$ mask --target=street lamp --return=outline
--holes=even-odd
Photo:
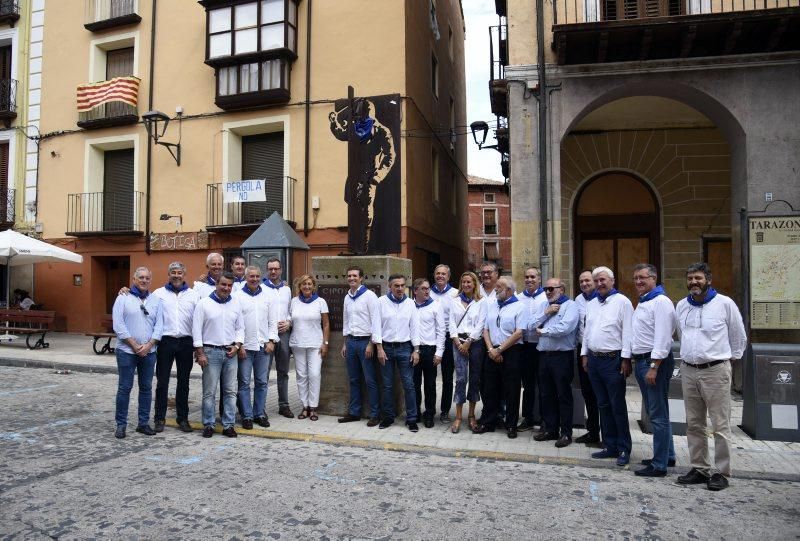
[[[478,146],[479,150],[484,148],[489,149],[498,149],[497,145],[493,145],[485,146],[485,143],[489,128],[488,124],[484,121],[475,121],[470,124],[470,128],[475,142]],[[480,135],[480,141],[478,140]]]
[[[148,135],[156,145],[161,145],[166,147],[176,162],[177,166],[180,166],[181,148],[180,142],[181,136],[181,113],[178,113],[179,127],[179,138],[177,143],[173,143],[165,142],[160,140],[164,135],[171,118],[159,111],[154,110],[143,113],[142,118]]]

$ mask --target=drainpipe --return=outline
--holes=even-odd
[[[538,129],[539,142],[538,149],[539,172],[540,216],[540,233],[541,251],[540,255],[542,276],[549,276],[549,267],[548,230],[547,226],[548,216],[547,166],[547,102],[548,96],[546,80],[544,39],[544,0],[536,0],[536,10],[538,66],[537,65],[539,88],[538,111],[539,116]]]
[[[310,156],[310,104],[311,74],[311,44],[312,0],[307,0],[307,14],[306,31],[307,35],[306,46],[305,102],[305,132],[304,155],[304,208],[303,212],[304,236],[308,236],[309,232],[309,195],[310,191],[309,184]]]
[[[146,188],[145,243],[145,250],[147,255],[151,254],[150,235],[151,192],[152,162],[152,141],[148,135],[147,140]],[[152,0],[151,15],[150,55],[149,72],[148,111],[153,110],[154,74],[155,48],[156,26],[156,8],[157,0]]]

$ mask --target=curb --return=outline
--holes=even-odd
[[[6,366],[26,368],[34,368],[58,370],[67,370],[73,372],[89,373],[118,374],[116,364],[107,366],[76,363],[47,361],[43,360],[36,360],[0,357],[0,366]],[[202,374],[190,374],[190,379],[194,379],[198,380],[202,379]],[[172,376],[176,377],[177,373],[173,368]]]

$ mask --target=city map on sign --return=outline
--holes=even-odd
[[[751,218],[749,223],[750,249],[751,299],[751,324],[752,328],[777,329],[800,329],[800,217],[765,217],[763,218]]]

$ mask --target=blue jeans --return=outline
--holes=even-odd
[[[361,417],[362,400],[361,388],[362,374],[366,384],[370,407],[370,418],[378,418],[380,410],[380,405],[378,384],[375,364],[377,360],[377,353],[373,350],[373,357],[368,359],[365,354],[366,348],[370,343],[370,339],[355,339],[348,337],[346,341],[346,366],[350,384],[349,414]]]
[[[238,373],[238,401],[240,405],[242,418],[251,420],[255,417],[265,417],[265,406],[268,389],[268,376],[273,354],[267,354],[262,347],[258,350],[246,350],[247,358],[239,360]],[[252,401],[250,387],[251,373],[255,382]]]
[[[667,461],[675,458],[675,453],[669,416],[669,406],[668,397],[669,385],[674,367],[674,359],[671,352],[668,357],[661,362],[658,368],[655,385],[648,385],[645,379],[651,361],[649,357],[635,361],[635,374],[642,394],[642,398],[652,426],[653,436],[653,450],[652,467],[657,470],[663,471],[667,469]]]
[[[138,385],[139,389],[138,400],[138,426],[149,424],[150,409],[152,398],[152,383],[156,361],[156,353],[152,352],[143,357],[127,353],[117,348],[116,355],[119,376],[116,403],[115,421],[117,426],[127,426],[128,410],[131,390],[133,386],[134,374],[138,372]]]
[[[235,355],[230,358],[226,356],[225,349],[215,348],[204,348],[208,363],[203,369],[202,384],[203,388],[202,409],[202,419],[204,426],[215,426],[215,408],[217,384],[221,381],[224,406],[224,412],[221,420],[224,428],[234,427],[236,408],[238,360]]]
[[[387,421],[393,421],[395,417],[394,396],[393,389],[395,365],[399,372],[404,394],[407,423],[417,422],[417,415],[416,398],[413,379],[413,366],[411,362],[412,344],[408,343],[384,343],[383,347],[387,357],[386,364],[382,367],[383,393],[382,399],[383,405],[383,419]]]
[[[590,352],[588,356],[589,377],[598,402],[603,445],[612,453],[631,452],[632,444],[628,420],[627,406],[625,398],[626,384],[625,378],[621,373],[621,358],[619,353],[614,357],[600,356],[596,357]]]

